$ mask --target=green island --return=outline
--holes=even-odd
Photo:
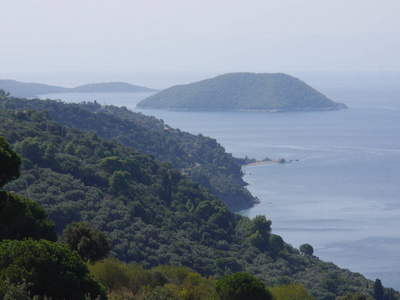
[[[145,99],[136,105],[141,108],[200,111],[269,111],[273,112],[294,111],[316,111],[335,110],[346,108],[346,105],[334,102],[302,81],[289,75],[281,73],[229,73],[209,79],[184,85],[178,85],[161,91]]]
[[[38,97],[40,95],[58,93],[122,93],[126,92],[133,93],[156,92],[157,90],[121,82],[117,82],[95,83],[69,88],[38,83],[27,83],[11,80],[0,79],[0,89],[6,90],[14,96],[30,98]]]
[[[400,299],[400,292],[384,287],[379,279],[373,281],[328,262],[324,262],[314,255],[313,247],[305,242],[298,250],[285,242],[280,236],[273,233],[272,222],[262,215],[251,219],[234,213],[235,202],[228,205],[218,194],[227,195],[222,187],[230,177],[230,194],[246,196],[239,163],[214,140],[200,135],[191,135],[169,127],[160,120],[111,106],[101,106],[96,103],[66,104],[49,100],[29,100],[13,97],[0,89],[0,186],[5,190],[0,192],[0,299],[232,299],[368,299],[385,300]],[[208,178],[216,170],[220,170],[217,177]],[[205,165],[200,174],[196,174],[199,165]],[[254,202],[250,194],[248,205]],[[176,156],[165,154],[177,152]]]

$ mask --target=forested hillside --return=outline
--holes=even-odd
[[[334,110],[345,108],[345,105],[334,102],[302,81],[294,77],[281,73],[262,73],[258,74],[254,73],[229,73],[205,80],[184,85],[173,86],[149,97],[140,102],[137,106],[141,108],[171,109],[176,110],[210,111],[215,110],[219,111],[246,110],[281,111],[305,111]]]
[[[36,200],[44,207],[56,224],[57,233],[61,233],[66,226],[74,221],[88,221],[99,229],[107,233],[113,245],[113,251],[116,256],[126,261],[139,261],[148,266],[174,261],[187,265],[197,261],[195,268],[209,274],[214,273],[213,257],[217,257],[215,251],[207,248],[220,244],[225,248],[235,239],[235,229],[239,217],[230,212],[224,203],[198,184],[187,180],[177,169],[173,169],[168,163],[157,162],[151,156],[142,154],[115,141],[104,140],[75,129],[70,129],[50,120],[46,112],[36,112],[32,110],[15,114],[15,110],[2,110],[0,131],[23,157],[22,174],[20,178],[8,184],[6,189]],[[181,253],[184,248],[195,248],[187,253],[187,257]]]
[[[22,157],[21,177],[5,186],[8,191],[28,197],[43,206],[55,223],[58,234],[74,221],[86,221],[110,238],[112,255],[126,262],[138,262],[146,268],[166,264],[190,267],[203,275],[222,275],[240,271],[251,272],[270,286],[293,282],[302,283],[310,289],[312,294],[320,299],[332,299],[347,292],[358,292],[373,295],[373,282],[359,274],[340,269],[333,264],[323,262],[313,255],[311,246],[306,245],[300,251],[285,243],[281,237],[272,233],[271,222],[261,215],[252,220],[232,213],[225,204],[209,191],[199,184],[189,180],[179,170],[172,167],[169,163],[156,161],[152,156],[144,154],[115,140],[103,139],[94,133],[90,134],[55,122],[46,111],[39,112],[32,109],[22,110],[7,107],[22,100],[6,98],[3,92],[0,113],[0,135],[5,136],[12,146]],[[79,122],[90,122],[90,119],[83,119]]]
[[[48,100],[26,100],[17,98],[10,101],[5,100],[2,105],[6,108],[23,110],[28,109],[47,110],[51,118],[63,125],[80,129],[91,133],[95,133],[100,137],[108,139],[115,139],[144,153],[153,155],[158,161],[168,161],[176,168],[180,169],[187,177],[209,189],[219,198],[223,200],[231,210],[237,211],[251,207],[257,200],[244,188],[245,184],[242,178],[241,167],[235,160],[216,140],[200,135],[194,135],[172,128],[155,118],[113,106],[102,106],[96,103],[69,104]]]

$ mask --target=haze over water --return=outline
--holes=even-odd
[[[251,217],[261,214],[272,220],[272,231],[282,236],[285,241],[296,247],[309,242],[314,248],[314,254],[325,261],[331,261],[341,267],[360,273],[373,280],[380,278],[384,286],[400,289],[400,180],[400,94],[397,90],[364,88],[351,89],[325,85],[322,92],[335,101],[346,103],[349,109],[332,112],[302,112],[280,113],[250,112],[181,112],[154,110],[140,110],[143,114],[156,116],[173,127],[196,134],[200,133],[214,138],[236,157],[253,157],[257,159],[282,157],[293,162],[286,164],[273,164],[245,167],[245,179],[252,194],[260,198],[261,203],[242,213]],[[134,111],[136,103],[148,95],[145,94],[60,94],[46,95],[41,98],[57,98],[77,102],[84,100],[126,106]]]

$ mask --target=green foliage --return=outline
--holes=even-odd
[[[66,228],[63,232],[63,241],[73,250],[77,251],[81,258],[85,261],[89,261],[93,262],[106,258],[110,251],[110,245],[109,241],[105,238],[104,234],[98,230],[92,227],[86,222],[74,222],[66,227]]]
[[[7,280],[12,284],[21,284],[26,283],[31,294],[42,297],[47,296],[53,299],[85,299],[85,295],[90,294],[91,299],[95,299],[99,296],[105,300],[105,294],[102,288],[90,274],[85,264],[80,260],[79,256],[65,245],[44,240],[35,241],[31,239],[21,241],[11,240],[3,240],[0,244],[0,280]]]
[[[106,141],[78,131],[57,127],[57,123],[46,119],[34,121],[29,117],[34,113],[27,113],[28,117],[24,121],[2,123],[4,131],[12,137],[17,148],[33,143],[39,155],[31,155],[25,152],[30,158],[23,158],[25,172],[21,178],[7,185],[7,189],[30,195],[44,207],[56,224],[57,232],[61,234],[67,225],[73,222],[90,221],[92,226],[103,231],[113,244],[112,255],[127,261],[141,261],[148,267],[157,265],[171,260],[183,265],[190,266],[196,260],[196,269],[207,274],[212,274],[217,270],[207,261],[212,260],[215,250],[205,252],[205,248],[223,242],[228,243],[234,239],[236,219],[223,203],[198,184],[189,181],[179,172],[168,164],[156,162],[152,157],[144,155],[115,142]],[[207,213],[199,220],[195,215],[196,209],[204,203],[208,208]],[[45,158],[45,151],[51,142],[52,147],[56,150],[53,154],[57,159],[51,160]],[[186,244],[182,249],[178,249],[176,241],[182,241]],[[204,259],[195,259],[200,253],[204,253]],[[185,256],[178,255],[183,249],[187,249]],[[190,212],[186,206],[190,202]]]
[[[129,269],[127,265],[122,263],[114,258],[107,258],[93,264],[89,264],[90,273],[94,275],[97,280],[106,288],[108,293],[119,291],[126,287],[127,288],[130,286]]]
[[[305,287],[301,284],[289,283],[291,284],[287,284],[276,287],[271,288],[270,290],[273,296],[273,300],[295,300],[293,299],[300,300],[314,300],[315,298],[311,296],[309,292],[306,287]]]
[[[393,300],[400,299],[400,297],[399,293],[392,288],[385,288],[384,291],[384,299],[387,300]]]
[[[255,230],[259,232],[262,236],[268,236],[271,230],[271,221],[266,219],[266,217],[262,215],[257,215],[253,220],[253,222]]]
[[[237,260],[231,257],[227,257],[229,258],[220,258],[215,260],[214,265],[220,269],[222,270],[222,274],[228,274],[230,273],[242,271],[243,268]]]
[[[111,177],[110,179],[110,183],[109,183],[111,191],[116,195],[130,194],[133,191],[130,191],[130,182],[132,177],[130,173],[126,171],[115,171]]]
[[[279,254],[280,251],[284,250],[284,242],[281,236],[273,234],[271,234],[269,240],[270,248],[272,253],[276,255]]]
[[[125,108],[119,108],[112,106],[103,107],[96,103],[68,104],[59,103],[54,101],[44,101],[33,99],[29,101],[13,97],[12,106],[21,110],[26,110],[26,114],[20,110],[21,115],[27,120],[38,122],[49,121],[49,116],[64,126],[68,126],[81,129],[91,133],[95,132],[97,137],[108,138],[115,138],[127,146],[131,146],[145,153],[153,155],[158,161],[167,161],[180,170],[191,179],[198,182],[212,191],[214,195],[223,200],[232,210],[237,211],[251,207],[255,201],[254,197],[244,188],[245,184],[242,178],[241,167],[231,155],[225,152],[224,148],[213,139],[200,135],[196,136],[179,130],[175,130],[167,126],[160,120],[129,111]],[[48,147],[35,148],[35,140],[27,140],[21,147],[36,162],[40,163],[40,159],[45,155]],[[88,150],[87,146],[68,144],[63,153],[73,155]],[[139,179],[140,169],[129,161],[125,161],[126,171],[130,173],[134,179]],[[47,128],[60,135],[65,135],[65,127],[46,124]],[[119,158],[110,166],[105,162],[101,162],[105,168],[112,167],[115,172],[121,159]],[[66,172],[76,172],[72,163],[64,162],[64,168]],[[116,156],[111,154],[101,157],[110,160],[115,160]],[[46,115],[31,110],[48,110]],[[8,99],[0,103],[4,108],[8,106]],[[92,151],[98,152],[102,150],[92,149]],[[111,172],[111,169],[106,169],[106,172]],[[89,172],[88,175],[94,174]]]
[[[341,297],[339,297],[339,300],[370,300],[374,299],[369,295],[366,295],[362,293],[358,292],[354,292],[356,293],[348,293]]]
[[[299,249],[302,254],[305,255],[313,255],[314,250],[312,246],[309,244],[302,244]]]
[[[252,234],[248,237],[249,244],[253,246],[264,252],[269,251],[276,254],[283,248],[283,241],[281,241],[276,237],[271,238],[270,234],[271,230],[271,226],[272,222],[269,220],[267,220],[265,216],[257,215],[252,221],[252,223],[249,228]],[[273,245],[272,249],[270,243],[272,239]]]
[[[48,101],[12,99],[0,100],[0,106],[13,108],[0,110],[0,133],[4,135],[14,149],[27,150],[23,159],[23,172],[19,179],[9,182],[4,188],[35,200],[44,208],[55,223],[59,235],[70,223],[86,221],[94,228],[101,230],[112,245],[110,255],[123,261],[142,263],[141,268],[129,269],[129,278],[139,278],[143,272],[161,264],[170,264],[193,269],[202,276],[224,275],[243,270],[256,275],[271,287],[279,278],[288,277],[291,282],[303,283],[317,299],[331,299],[349,292],[372,294],[372,283],[359,274],[340,269],[333,264],[321,262],[317,257],[310,255],[304,256],[271,232],[271,222],[261,215],[253,220],[233,214],[221,200],[198,183],[188,180],[187,175],[201,169],[196,163],[205,168],[200,172],[209,184],[219,180],[218,187],[236,195],[231,203],[242,197],[226,178],[240,178],[240,167],[230,163],[229,157],[215,141],[201,136],[197,137],[170,129],[159,120],[113,107],[102,107],[98,104],[66,105]],[[139,281],[129,287],[135,295],[141,291],[146,295],[158,284],[164,284],[158,290],[174,294],[176,290],[169,289],[170,277],[155,270],[143,277],[147,283]],[[125,146],[114,140],[107,140],[100,138],[106,134],[158,153],[158,157],[165,157],[172,147],[181,154],[171,158],[171,163],[160,163],[151,156]],[[54,118],[70,118],[72,124],[91,130],[90,134],[67,127],[49,119],[50,115]],[[41,109],[48,107],[49,111],[36,112],[26,107],[16,115],[15,108],[32,105]],[[184,166],[180,172],[172,167],[172,163]],[[161,138],[159,145],[155,137]],[[253,236],[259,238],[252,241]]]
[[[267,251],[269,247],[268,239],[261,235],[259,231],[257,231],[249,237],[249,244],[255,247],[261,251]]]
[[[209,299],[212,291],[212,286],[215,279],[203,277],[199,274],[185,267],[161,265],[148,270],[137,264],[126,264],[115,259],[108,258],[89,266],[91,273],[106,287],[109,294],[118,299],[123,299],[133,297],[140,299],[163,299],[164,296],[167,299],[190,299],[194,300]]]
[[[271,293],[266,289],[265,285],[261,280],[250,274],[245,272],[239,272],[223,277],[215,282],[213,295],[213,299],[228,300],[240,300],[244,299],[259,300],[265,300],[272,299]]]
[[[0,89],[0,100],[6,100],[10,95],[10,93],[8,92],[6,93],[4,89]]]
[[[4,239],[14,239],[21,240],[30,237],[34,239],[46,239],[52,241],[56,241],[57,239],[54,222],[48,219],[47,213],[37,203],[13,194],[4,191],[0,191],[0,241]]]
[[[373,296],[375,300],[383,300],[384,298],[384,289],[380,279],[376,279],[373,286],[374,291]]]
[[[11,284],[7,281],[4,281],[6,282],[0,280],[0,299],[7,300],[38,300],[38,296],[36,296],[32,298],[28,289],[28,287],[26,283],[16,284]]]
[[[44,153],[47,148],[47,144],[46,147],[40,145],[39,142],[38,138],[37,138],[28,137],[16,145],[16,151],[20,153],[23,157],[28,159],[32,161],[33,162],[42,163],[42,162],[44,158]]]
[[[283,276],[276,278],[275,282],[276,286],[287,285],[288,285],[293,282],[292,281],[290,277],[286,276]]]
[[[121,169],[123,164],[122,163],[117,156],[112,156],[110,157],[106,157],[100,160],[99,165],[100,168],[107,172],[112,173]]]
[[[345,107],[332,101],[300,80],[291,76],[279,73],[275,74],[231,73],[218,76],[214,78],[201,81],[185,85],[179,85],[164,90],[145,99],[137,104],[138,107],[145,108],[188,110],[196,110],[200,111],[215,110],[278,110],[284,111],[291,110],[333,110]]]
[[[17,153],[10,149],[9,144],[3,136],[0,136],[0,167],[1,165],[0,172],[0,187],[1,187],[11,180],[18,178],[20,174],[19,170],[21,162],[21,157]]]
[[[166,288],[170,290],[175,299],[185,299],[196,300],[209,299],[212,292],[212,285],[214,280],[211,278],[206,278],[197,273],[188,271],[183,279],[180,284],[175,283],[173,284],[166,284]]]

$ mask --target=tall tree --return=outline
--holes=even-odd
[[[309,244],[302,244],[299,249],[302,254],[305,255],[313,255],[314,250],[312,246]]]
[[[384,298],[384,289],[380,279],[376,279],[374,285],[373,284],[374,292],[374,299],[377,300],[383,300]]]
[[[86,222],[74,222],[66,227],[66,228],[63,232],[63,241],[72,249],[78,252],[78,253],[85,262],[89,261],[94,262],[102,259],[108,256],[111,246],[108,240],[106,239],[104,234],[100,231],[92,227]]]

